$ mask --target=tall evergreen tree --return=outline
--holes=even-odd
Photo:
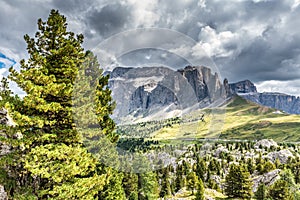
[[[72,113],[73,104],[72,99],[74,84],[80,68],[85,58],[85,53],[81,45],[83,41],[83,35],[76,35],[67,30],[66,18],[55,10],[52,9],[47,21],[38,20],[38,31],[33,39],[25,35],[29,57],[28,61],[21,60],[21,68],[20,72],[10,67],[10,73],[9,78],[16,83],[27,95],[17,104],[14,103],[10,105],[11,116],[17,124],[17,128],[23,135],[23,143],[17,151],[16,149],[13,165],[9,168],[18,172],[15,173],[18,187],[11,193],[15,196],[21,195],[25,192],[31,191],[31,195],[41,198],[64,199],[95,199],[110,179],[111,169],[107,168],[104,170],[103,165],[99,165],[98,161],[89,153],[82,146],[80,134],[76,129]],[[100,106],[105,107],[104,103],[110,104],[110,97],[106,97],[102,102],[99,98],[101,90],[107,82],[100,80],[97,96],[96,106],[98,119],[100,127],[107,125],[108,129],[113,128],[111,120],[107,123],[103,123],[103,116],[108,116],[111,112],[104,109],[102,114]],[[104,133],[110,133],[107,129]]]
[[[206,162],[201,158],[197,158],[196,169],[196,173],[199,178],[200,179],[204,180],[207,169]]]
[[[128,173],[124,173],[123,184],[124,191],[126,195],[127,198],[133,200],[137,200],[138,198],[138,175],[134,173],[132,173],[126,172]]]
[[[198,178],[195,172],[190,172],[187,177],[187,185],[188,189],[192,191],[192,194],[194,194],[194,190],[197,189],[198,182]]]
[[[197,184],[197,191],[195,196],[196,196],[195,200],[204,200],[205,196],[204,198],[204,194],[205,190],[203,182],[200,178]]]
[[[158,183],[156,175],[156,173],[150,171],[150,172],[139,173],[138,176],[138,199],[140,200],[157,199],[159,195],[157,194],[159,193],[158,188]]]
[[[241,198],[246,199],[250,199],[252,194],[252,182],[250,179],[250,175],[249,173],[244,166],[233,164],[230,167],[229,172],[226,177],[225,180],[225,190],[226,194],[230,197]]]
[[[267,189],[266,185],[262,183],[263,184],[260,184],[256,192],[255,193],[255,198],[258,200],[265,200],[267,197]]]
[[[182,165],[177,165],[176,172],[176,176],[175,181],[174,185],[175,183],[175,191],[177,191],[184,187],[183,174]]]
[[[281,200],[288,199],[290,196],[288,184],[286,181],[282,180],[277,180],[271,187],[269,193],[269,194],[272,199],[276,199]]]

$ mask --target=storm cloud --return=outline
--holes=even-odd
[[[213,0],[117,0],[110,1],[106,0],[88,0],[84,1],[74,0],[48,0],[44,1],[30,0],[26,1],[16,0],[2,0],[0,4],[2,10],[0,14],[0,52],[5,55],[17,61],[22,58],[26,58],[26,45],[22,38],[24,34],[34,35],[37,28],[36,23],[38,18],[46,19],[51,9],[57,9],[68,18],[69,29],[77,33],[83,33],[85,37],[84,49],[93,49],[100,43],[115,34],[137,28],[161,28],[170,29],[185,34],[195,40],[197,44],[192,48],[188,49],[182,48],[176,56],[172,55],[175,51],[170,53],[152,49],[136,50],[123,56],[115,58],[120,65],[136,65],[149,62],[176,67],[186,63],[180,54],[188,53],[199,56],[203,50],[215,63],[223,77],[227,77],[232,82],[244,79],[250,79],[259,85],[259,89],[268,92],[271,88],[282,91],[276,84],[283,86],[285,92],[300,96],[300,27],[300,0],[292,0],[273,1],[265,0],[231,0],[227,1]],[[158,41],[167,38],[158,33],[156,37]]]

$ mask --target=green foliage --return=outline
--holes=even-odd
[[[195,172],[190,172],[187,177],[187,185],[188,189],[192,191],[192,194],[194,194],[194,190],[197,189],[198,181],[199,181],[197,176]]]
[[[270,189],[269,194],[271,198],[280,200],[281,199],[288,199],[288,198],[290,195],[288,187],[288,183],[286,181],[282,180],[279,180],[275,182]]]
[[[196,173],[199,178],[200,179],[204,180],[205,175],[207,171],[207,169],[206,162],[202,159],[198,157],[197,158],[196,169]]]
[[[137,200],[138,198],[138,175],[134,173],[124,173],[123,184],[124,191],[126,195],[127,198],[133,200]]]
[[[7,78],[3,77],[1,81],[0,90],[1,103],[7,101],[8,97],[9,99],[13,93],[12,92],[9,88],[9,84]]]
[[[267,161],[263,166],[263,168],[262,173],[266,173],[271,171],[275,169],[276,169],[276,167],[271,161]]]
[[[32,149],[25,157],[25,164],[24,168],[31,172],[31,174],[47,179],[52,182],[57,183],[61,183],[74,177],[79,175],[83,176],[87,176],[96,169],[96,161],[91,154],[84,149],[78,145],[68,146],[65,144],[46,144],[48,145],[39,146]]]
[[[27,35],[24,36],[27,46],[29,57],[29,61],[22,60],[20,72],[10,67],[10,73],[9,78],[17,84],[26,94],[22,102],[22,106],[18,107],[11,106],[11,114],[26,139],[28,139],[27,144],[31,147],[36,146],[33,143],[42,138],[41,136],[45,134],[51,134],[55,136],[51,142],[75,143],[79,141],[79,135],[73,130],[74,126],[72,114],[72,94],[74,82],[78,73],[78,68],[82,63],[85,55],[81,45],[83,41],[83,35],[78,35],[75,37],[74,33],[67,31],[67,27],[66,18],[58,13],[58,11],[52,10],[47,21],[38,20],[38,27],[39,31],[36,33],[35,38],[31,38]]]
[[[255,198],[258,200],[265,200],[267,197],[267,186],[266,188],[265,184],[260,184],[255,194]]]
[[[153,172],[144,172],[146,173],[142,173],[138,174],[138,199],[141,200],[153,199],[157,199],[159,195],[158,186],[158,181],[155,173]]]
[[[250,180],[250,176],[249,172],[245,169],[245,167],[240,165],[232,164],[230,167],[229,172],[226,177],[225,181],[225,190],[226,194],[230,197],[250,199],[252,194],[251,188],[252,190],[252,181]]]
[[[163,168],[163,172],[162,172],[163,174],[161,178],[161,182],[160,187],[161,187],[160,192],[160,197],[165,197],[171,195],[171,186],[170,177],[170,173],[168,169],[169,168]]]
[[[204,200],[204,194],[205,190],[204,185],[201,179],[200,178],[197,184],[197,191],[195,196],[196,196],[195,200]]]
[[[82,101],[81,106],[94,100],[95,104],[92,107],[96,116],[93,121],[85,115],[90,123],[98,123],[101,129],[97,136],[105,134],[114,142],[117,138],[113,134],[115,124],[109,116],[114,107],[111,96],[111,92],[107,87],[109,77],[100,76],[97,81],[95,77],[102,73],[95,57],[90,52],[85,53],[81,45],[83,41],[83,36],[67,31],[66,18],[56,10],[52,10],[46,22],[38,19],[38,31],[33,39],[25,35],[29,57],[28,61],[22,60],[20,72],[10,67],[10,78],[27,94],[22,100],[14,97],[14,101],[9,101],[8,108],[13,119],[17,124],[16,129],[22,133],[23,137],[17,144],[10,143],[15,146],[15,150],[10,156],[10,161],[4,170],[9,171],[10,179],[15,180],[15,184],[11,189],[10,194],[18,199],[25,195],[30,199],[98,199],[112,199],[116,196],[119,200],[125,197],[122,185],[122,175],[102,165],[83,147],[80,129],[77,130],[73,116],[73,107],[83,110],[86,108],[78,106],[78,101]],[[79,96],[76,103],[73,97],[78,86],[91,88],[84,96],[88,99],[83,99],[84,95]],[[1,96],[6,98],[11,95],[7,85],[7,80],[3,79]]]
[[[109,180],[109,184],[105,185],[103,191],[102,190],[100,194],[99,192],[98,198],[102,200],[112,200],[116,199],[121,200],[125,200],[126,198],[122,183],[123,178],[123,174],[114,170],[113,169],[111,173],[111,177]]]

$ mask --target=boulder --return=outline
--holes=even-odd
[[[276,142],[274,140],[270,139],[264,139],[262,140],[261,140],[257,142],[256,143],[254,146],[254,148],[259,149],[261,147],[265,148],[265,147],[269,148],[273,146],[276,147],[278,146]]]
[[[263,183],[264,184],[267,186],[269,186],[276,182],[280,177],[280,175],[279,175],[281,170],[279,169],[275,169],[277,170],[274,170],[270,172],[264,174],[253,178],[253,192],[256,192],[258,188],[259,185]]]
[[[284,164],[286,164],[289,158],[289,157],[294,158],[293,154],[289,151],[291,150],[286,149],[282,149],[284,150],[281,150],[277,152],[271,152],[266,156],[273,162],[275,162],[276,159],[279,159],[280,162]]]
[[[7,200],[8,199],[7,194],[5,191],[3,186],[1,184],[0,187],[0,199],[3,200]]]

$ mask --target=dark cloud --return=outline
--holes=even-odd
[[[77,14],[73,12],[82,12],[88,10],[92,4],[93,5],[96,2],[92,0],[83,0],[85,1],[79,0],[53,0],[53,4],[54,8],[56,8],[65,13],[70,13]]]
[[[173,53],[171,53],[165,50],[155,49],[150,49],[152,48],[148,49],[141,49],[129,52],[125,54],[118,58],[120,65],[125,66],[140,66],[145,65],[152,66],[150,65],[162,66],[166,66],[173,69],[179,69],[190,64],[188,61],[181,57]]]
[[[97,33],[104,37],[110,36],[123,30],[124,29],[126,24],[130,18],[130,11],[128,6],[120,5],[122,4],[110,4],[105,6],[98,11],[97,9],[96,9],[92,11],[91,12],[87,18],[87,21],[89,28],[97,31]]]
[[[300,19],[300,6],[293,0],[272,1],[266,0],[248,0],[230,1],[208,0],[121,0],[87,0],[83,1],[75,0],[49,0],[45,1],[29,0],[1,0],[0,5],[1,9],[0,16],[0,51],[5,54],[16,54],[15,60],[26,56],[26,45],[22,36],[29,33],[32,37],[37,29],[36,23],[38,18],[46,19],[51,9],[58,9],[67,17],[70,30],[79,33],[83,33],[86,39],[84,44],[86,49],[92,49],[97,44],[114,34],[134,28],[152,27],[172,29],[185,34],[197,41],[202,48],[210,55],[219,67],[223,77],[227,77],[232,81],[243,79],[249,79],[260,83],[271,80],[284,81],[299,80],[300,72]],[[167,57],[161,57],[165,53],[160,50],[148,49],[129,53],[119,58],[121,63],[143,63],[155,60],[167,65],[185,64],[179,59],[180,55],[175,56],[169,53]],[[168,37],[158,34],[154,36],[158,42],[162,42]],[[143,42],[142,38],[137,38],[134,42]],[[151,55],[151,59],[146,59]]]

